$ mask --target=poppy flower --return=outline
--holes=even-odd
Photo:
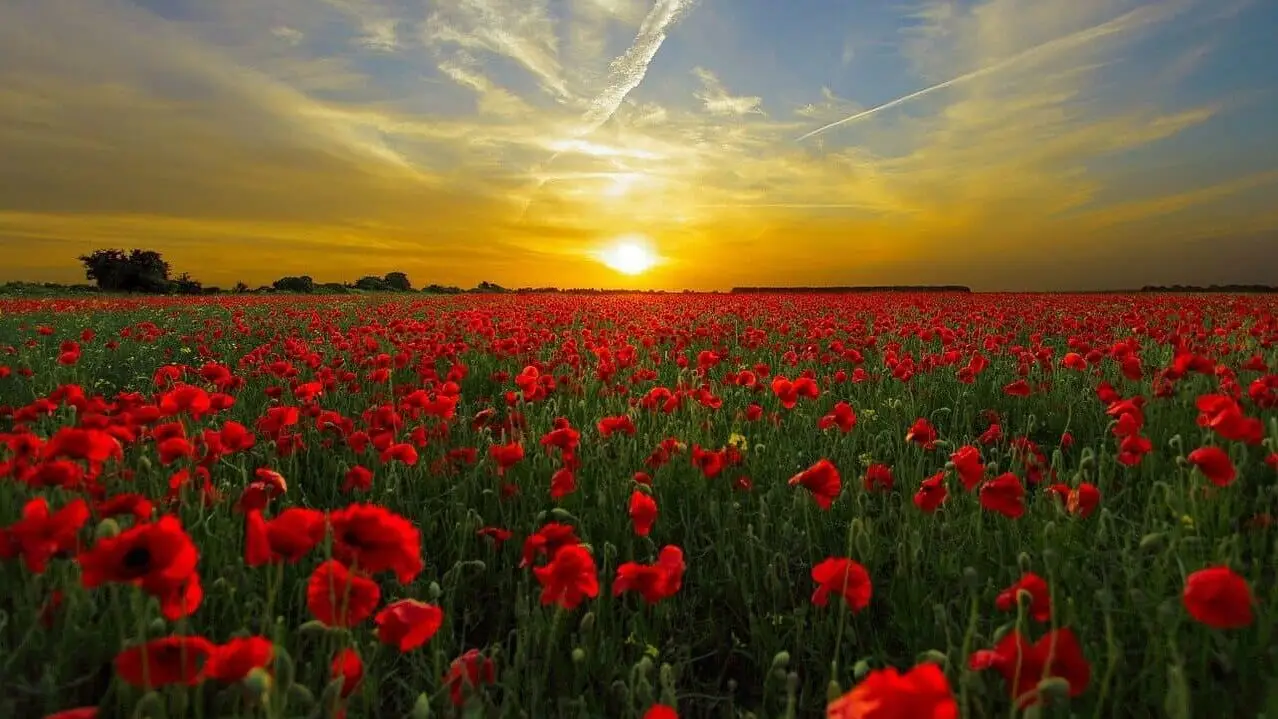
[[[875,464],[869,465],[863,478],[863,484],[865,491],[869,492],[880,491],[889,493],[894,485],[894,479],[891,467],[881,464]]]
[[[179,520],[171,515],[166,515],[155,522],[135,526],[114,537],[103,538],[76,558],[81,567],[81,582],[87,588],[94,588],[106,583],[123,583],[141,587],[144,591],[160,600],[162,612],[167,619],[175,620],[188,615],[200,605],[203,593],[196,570],[198,553],[195,545],[183,529]]]
[[[400,652],[407,652],[421,646],[431,639],[442,625],[443,611],[437,606],[411,599],[404,599],[388,605],[376,614],[375,620],[378,639],[383,643],[397,647]]]
[[[586,548],[578,544],[564,547],[556,552],[549,563],[543,566],[534,568],[533,573],[542,586],[541,603],[545,605],[556,603],[565,609],[575,609],[585,598],[595,598],[598,594],[598,580],[594,558]]]
[[[43,719],[96,719],[99,715],[99,707],[81,707],[62,711],[47,715]]]
[[[1188,576],[1182,595],[1182,602],[1192,618],[1201,623],[1216,629],[1234,629],[1246,627],[1254,622],[1253,601],[1250,589],[1245,579],[1226,566],[1214,566],[1194,572]]]
[[[37,497],[24,504],[21,519],[7,528],[0,528],[0,558],[21,555],[25,565],[32,573],[42,574],[53,557],[61,553],[73,553],[78,547],[78,533],[91,516],[87,502],[82,499],[74,500],[55,512],[50,512],[47,500],[43,497]]]
[[[654,604],[675,594],[681,587],[685,566],[683,552],[678,546],[669,545],[661,549],[657,564],[645,565],[634,562],[626,562],[618,567],[617,576],[613,583],[613,595],[618,596],[627,591],[634,591],[640,594],[647,603]]]
[[[841,491],[841,480],[837,468],[827,459],[821,459],[814,465],[790,478],[787,483],[791,486],[801,485],[812,494],[813,498],[822,509],[828,510]]]
[[[304,508],[290,507],[271,520],[266,520],[260,511],[250,511],[246,520],[245,562],[249,566],[259,566],[274,561],[296,562],[311,551],[322,541],[327,530],[327,519],[322,511]]]
[[[361,623],[372,614],[380,599],[380,587],[370,579],[351,571],[339,561],[328,560],[315,569],[308,581],[306,591],[308,609],[321,622],[329,626],[349,627]]]
[[[657,704],[648,708],[643,715],[642,719],[678,719],[678,715],[675,709],[667,705]]]
[[[1065,508],[1068,513],[1083,518],[1090,516],[1099,505],[1102,498],[1100,491],[1096,486],[1090,483],[1082,482],[1076,489],[1064,484],[1055,484],[1048,487],[1047,491],[1057,496],[1065,502]]]
[[[848,433],[854,428],[857,420],[855,413],[850,404],[844,401],[840,401],[825,415],[818,420],[818,429],[823,430],[836,426],[842,433]]]
[[[818,606],[826,606],[831,593],[841,596],[852,611],[859,611],[868,606],[872,592],[871,580],[868,573],[864,567],[851,559],[830,557],[815,565],[811,572],[812,578],[818,585],[811,598],[812,603]]]
[[[1221,487],[1225,487],[1231,484],[1236,477],[1236,470],[1228,454],[1221,447],[1211,446],[1206,446],[1195,449],[1188,454],[1187,460],[1196,467],[1214,484]]]
[[[343,681],[340,692],[341,699],[347,698],[359,687],[364,675],[364,665],[358,653],[354,649],[346,648],[338,652],[330,665],[330,676],[336,679],[340,677]]]
[[[826,711],[826,719],[959,719],[958,706],[943,670],[936,663],[923,663],[902,674],[892,667],[872,671],[853,689],[828,704]]]
[[[642,537],[648,536],[658,515],[658,507],[655,501],[646,493],[637,489],[632,493],[629,503],[629,515],[632,521],[634,529],[636,535]]]
[[[580,541],[572,526],[554,522],[550,522],[543,526],[535,533],[531,535],[526,539],[522,548],[520,567],[530,566],[538,555],[545,555],[552,558],[562,547],[578,544]]]
[[[364,491],[368,491],[372,489],[373,472],[367,468],[360,465],[355,465],[348,470],[345,475],[342,487],[342,492],[350,492],[355,490]]]
[[[274,657],[274,645],[271,640],[260,636],[235,638],[224,644],[215,646],[204,665],[204,675],[208,678],[230,683],[242,680],[254,669],[268,666]]]
[[[1015,611],[1018,605],[1019,597],[1022,592],[1029,596],[1029,615],[1039,622],[1049,622],[1051,617],[1051,604],[1048,584],[1043,578],[1033,573],[1026,573],[1017,582],[1001,592],[996,599],[997,610],[1006,612]]]
[[[577,487],[576,478],[572,469],[565,467],[559,469],[551,476],[550,487],[550,495],[551,499],[556,500],[560,499],[576,491]]]
[[[1041,680],[1054,677],[1064,679],[1068,684],[1070,697],[1080,696],[1090,683],[1091,668],[1083,654],[1079,643],[1071,628],[1061,628],[1048,633],[1032,644],[1018,630],[1013,630],[1004,636],[993,649],[976,651],[969,658],[969,668],[975,672],[993,668],[1003,676],[1008,686],[1009,696],[1023,708],[1038,702],[1037,686]]]
[[[945,476],[945,471],[943,470],[923,480],[913,499],[914,504],[922,511],[929,514],[934,512],[946,500],[948,493],[944,484]]]
[[[912,442],[921,446],[927,450],[933,449],[938,438],[937,432],[933,425],[925,418],[917,418],[905,435],[906,442]]]
[[[964,445],[950,455],[950,459],[953,464],[963,486],[965,490],[970,492],[978,486],[984,478],[985,468],[981,459],[980,451],[977,447],[970,445]]]
[[[421,552],[419,530],[411,521],[380,506],[371,504],[353,504],[329,513],[329,524],[332,529],[334,558],[372,574],[382,571],[393,571],[401,584],[410,583],[424,568]]]
[[[1025,508],[1023,503],[1025,490],[1021,481],[1014,473],[1008,472],[986,481],[979,489],[979,500],[982,507],[987,510],[997,512],[1013,519],[1019,518],[1024,514]]]
[[[496,680],[495,664],[492,659],[484,656],[476,649],[471,649],[452,661],[448,672],[443,679],[445,685],[449,687],[450,699],[454,706],[463,706],[468,691],[486,684],[493,684]]]
[[[207,639],[197,636],[170,636],[131,647],[122,651],[115,657],[114,664],[116,675],[128,684],[144,689],[161,687],[175,684],[191,686],[198,684],[203,677],[202,673],[206,660],[215,652],[215,645]]]
[[[524,458],[525,454],[524,447],[517,441],[502,445],[494,445],[489,448],[489,455],[497,465],[497,472],[499,476],[503,476],[505,472]]]

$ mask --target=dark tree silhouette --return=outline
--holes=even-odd
[[[309,276],[304,275],[299,277],[290,276],[281,278],[275,281],[272,286],[275,290],[283,292],[306,293],[312,293],[315,288],[314,280]]]
[[[403,292],[408,292],[413,290],[412,285],[407,275],[402,272],[392,272],[385,275],[383,281],[391,290]]]
[[[99,249],[90,254],[78,258],[85,268],[87,279],[95,282],[100,289],[110,291],[120,291],[162,293],[169,290],[169,278],[170,266],[157,251],[134,249],[127,252],[121,249]]]
[[[361,278],[354,283],[354,288],[365,291],[384,291],[391,289],[385,280],[379,277],[373,276],[366,276]]]
[[[202,283],[192,277],[187,273],[183,273],[169,282],[170,290],[175,293],[180,294],[202,294],[203,290]]]

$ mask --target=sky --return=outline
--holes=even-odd
[[[261,284],[296,273],[331,282],[402,270],[417,284],[722,289],[739,285],[962,284],[981,290],[1105,289],[1155,284],[1278,283],[1278,3],[1271,0],[151,0],[3,0],[0,11],[0,280],[84,281],[77,256],[101,247],[149,247],[208,285]],[[658,262],[642,275],[623,275],[601,263],[618,237],[642,235]]]

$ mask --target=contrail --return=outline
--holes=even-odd
[[[635,40],[627,51],[611,63],[607,87],[591,101],[591,105],[582,118],[586,124],[581,134],[592,132],[611,118],[627,95],[641,83],[652,60],[666,38],[666,30],[677,21],[680,15],[692,6],[696,0],[658,0],[643,21]]]
[[[1008,67],[1031,59],[1088,43],[1098,39],[1125,31],[1136,26],[1153,23],[1177,13],[1183,3],[1166,2],[1153,6],[1144,6],[1104,23],[1057,38],[990,65],[921,89],[906,95],[830,123],[797,137],[794,141],[799,142],[840,126],[850,123],[925,95],[1002,70]]]

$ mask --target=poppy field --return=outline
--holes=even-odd
[[[1278,300],[1266,296],[869,293],[765,295],[218,296],[198,297],[0,300],[0,715],[6,717],[543,717],[665,719],[672,717],[1278,717]]]

